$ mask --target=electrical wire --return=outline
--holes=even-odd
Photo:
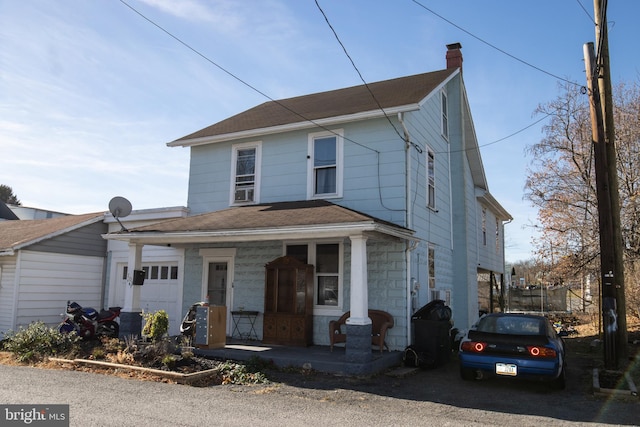
[[[594,19],[587,10],[582,4],[580,0],[576,0],[579,5],[581,8],[585,13],[588,17],[591,23],[593,23],[595,26],[595,21]]]
[[[387,114],[365,80],[357,66],[329,20],[326,14],[318,2],[318,0],[315,0],[315,3],[318,9],[323,16],[325,21],[345,54],[367,90],[395,132],[404,142],[409,143],[408,138],[405,137],[400,133]]]
[[[328,128],[307,117],[283,104],[283,103],[271,97],[265,93],[234,74],[211,59],[158,24],[130,5],[124,0],[118,0],[124,5],[148,22],[185,47],[234,79],[242,84],[288,111],[306,121],[311,123],[324,130],[351,142],[364,148],[379,153],[379,151],[348,138],[340,135]]]
[[[143,14],[124,0],[118,0],[124,5],[145,20],[176,41],[183,46],[245,86],[264,97],[304,120],[309,122],[320,128],[333,134],[339,136],[336,132],[310,119],[288,107],[239,77],[217,63]],[[417,144],[404,138],[393,124],[388,116],[372,92],[343,44],[340,40],[317,1],[316,2],[318,8],[325,18],[326,21],[369,92],[395,131],[401,139],[415,148],[419,153],[423,153],[423,148]],[[477,147],[454,151],[452,152],[458,152],[474,150],[501,142],[516,135],[533,126],[546,118],[546,116],[533,123],[507,136],[486,144],[480,145]],[[381,152],[365,145],[343,135],[343,139],[361,147],[376,153],[379,185],[378,186],[379,192],[381,183],[380,166],[380,162]],[[382,194],[379,195],[382,206],[386,209],[393,211],[404,211],[404,209],[394,209],[386,207],[382,201]],[[418,2],[413,0],[417,4],[439,17],[436,13],[430,10]],[[447,20],[441,17],[441,18],[460,29],[475,37],[470,33]],[[494,47],[480,39],[478,39],[492,47]],[[575,83],[562,79],[560,79],[573,84]],[[420,156],[418,156],[418,161],[420,165]],[[433,154],[441,154],[444,152],[438,153]]]
[[[583,86],[579,84],[556,75],[532,64],[513,55],[500,48],[477,36],[437,13],[416,0],[410,0],[414,3],[446,22],[486,45],[511,58],[523,64],[547,75],[576,86]]]

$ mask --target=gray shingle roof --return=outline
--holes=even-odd
[[[236,207],[188,217],[169,220],[146,226],[131,229],[128,231],[134,233],[141,232],[196,232],[272,228],[295,226],[308,226],[373,222],[403,229],[402,227],[332,203],[324,200],[282,202]]]
[[[36,242],[60,232],[67,230],[71,230],[87,222],[94,222],[100,220],[104,217],[104,213],[92,213],[80,215],[71,215],[49,219],[35,220],[24,220],[0,221],[0,251],[7,251],[28,244],[32,242]]]

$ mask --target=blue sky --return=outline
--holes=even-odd
[[[268,99],[233,77],[230,73],[272,98],[277,99],[361,84],[361,80],[335,38],[313,0],[126,0],[127,4],[199,52],[192,51],[117,0],[0,0],[0,183],[11,186],[23,205],[71,213],[105,211],[112,196],[126,196],[136,209],[186,205],[189,149],[166,147],[166,143],[263,102]],[[367,83],[445,68],[446,43],[462,43],[464,79],[491,194],[515,217],[506,230],[506,257],[509,262],[530,258],[536,211],[522,198],[528,160],[524,148],[540,140],[545,120],[503,141],[497,142],[541,119],[533,113],[538,105],[552,100],[559,95],[558,80],[550,74],[581,84],[585,82],[582,45],[594,40],[593,4],[591,0],[484,1],[470,0],[317,0]],[[613,83],[639,79],[640,1],[622,0],[609,3],[608,16]]]

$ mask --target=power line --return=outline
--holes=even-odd
[[[595,26],[595,21],[594,19],[589,12],[582,4],[580,0],[576,0],[579,5],[581,8],[589,18],[589,19]]]
[[[212,60],[208,57],[155,22],[130,5],[124,0],[120,0],[120,2],[151,24],[182,45],[191,51],[219,69],[231,77],[257,93],[304,120],[309,122],[320,128],[337,136],[341,136],[335,132],[294,110],[285,105],[281,102],[273,98],[234,74]],[[346,137],[342,136],[344,139],[369,150],[379,153],[378,151]]]
[[[400,134],[400,133],[391,120],[372,91],[359,70],[331,23],[328,18],[324,11],[319,4],[317,0],[314,1],[318,9],[323,16],[327,25],[328,25],[337,41],[361,80],[380,110],[381,110],[385,117],[400,139],[407,143],[410,143],[407,138]],[[415,147],[421,151],[419,147]]]
[[[479,41],[513,59],[538,71],[548,75],[562,81],[569,83],[576,86],[583,86],[577,83],[558,76],[517,57],[494,45],[463,28],[427,7],[418,1],[416,0],[411,0],[416,4],[441,19],[460,30]]]
[[[200,57],[242,84],[271,101],[304,120],[309,122],[322,129],[338,136],[337,134],[330,129],[299,113],[263,92],[254,86],[237,76],[208,57],[146,16],[123,0],[118,0],[124,5],[148,22],[179,43]],[[487,144],[476,147],[458,151],[464,151],[473,150],[500,142],[509,138],[533,126],[547,117],[543,118],[505,137]],[[379,156],[381,153],[377,150],[365,145],[343,135],[342,138],[359,146],[374,152]],[[363,78],[356,66],[334,31],[334,34],[342,46],[364,83]],[[365,82],[365,85],[389,121],[390,120]],[[417,151],[422,152],[422,147],[409,141]],[[398,130],[391,123],[397,134]],[[400,138],[405,142],[405,138],[400,135]],[[332,29],[331,24],[327,22]],[[566,80],[569,83],[573,83]]]

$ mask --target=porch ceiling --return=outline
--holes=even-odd
[[[107,239],[124,240],[136,243],[158,245],[197,243],[254,241],[293,239],[309,239],[345,237],[364,234],[374,238],[390,238],[411,239],[414,232],[398,225],[322,200],[284,202],[236,207],[183,218],[177,218],[138,228],[102,235]]]

